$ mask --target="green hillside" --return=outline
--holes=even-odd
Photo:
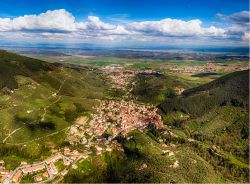
[[[214,81],[204,85],[184,91],[182,96],[170,99],[168,99],[158,107],[165,113],[175,111],[179,111],[183,112],[192,116],[199,116],[207,112],[216,106],[221,106],[231,104],[234,106],[239,106],[248,109],[248,100],[249,78],[249,71],[248,70],[242,71],[232,73],[222,77]]]
[[[20,75],[28,77],[33,77],[36,72],[47,71],[55,70],[55,66],[52,64],[38,60],[19,55],[2,50],[0,50],[0,89],[4,88],[2,87],[8,87],[6,88],[13,89],[18,88],[18,84],[15,78],[15,76]]]
[[[116,183],[120,182],[125,183],[168,183],[183,183],[187,182],[194,183],[216,183],[223,182],[223,179],[220,173],[216,173],[211,165],[201,157],[196,154],[188,145],[177,145],[173,147],[172,145],[161,144],[156,140],[157,138],[147,133],[143,133],[139,131],[133,131],[128,135],[133,138],[129,140],[125,140],[122,142],[125,152],[112,152],[95,159],[89,159],[84,165],[79,163],[79,169],[70,171],[68,175],[65,177],[64,182],[69,183],[85,183],[92,182],[90,183],[109,182]],[[168,151],[171,152],[171,155],[163,154]],[[179,163],[173,169],[172,165],[175,163]]]
[[[146,103],[159,104],[162,102],[167,98],[171,98],[177,95],[175,91],[175,87],[190,88],[192,85],[190,83],[184,82],[179,78],[164,74],[153,75],[137,74],[134,78],[133,82],[134,82],[132,93],[133,97],[138,101]]]
[[[6,160],[7,168],[13,169],[15,166],[19,165],[21,160],[31,161],[42,158],[44,156],[48,155],[50,150],[64,142],[65,138],[65,132],[70,125],[74,122],[76,118],[83,115],[86,116],[94,110],[94,106],[98,104],[98,100],[105,98],[109,87],[103,77],[97,69],[93,70],[89,68],[74,68],[67,65],[53,64],[19,55],[1,50],[0,53],[0,115],[1,119],[0,126],[0,141],[5,144],[0,144],[0,152],[1,158]]]
[[[194,88],[198,83],[165,73],[147,74],[140,71],[133,78],[128,89],[132,93],[124,100],[134,100],[140,103],[150,103],[158,106],[162,114],[163,123],[167,126],[159,130],[152,124],[141,130],[133,130],[126,136],[118,135],[115,140],[122,146],[123,151],[115,150],[98,155],[90,154],[88,158],[74,163],[77,167],[71,168],[66,176],[54,179],[61,182],[70,183],[101,183],[105,182],[144,183],[156,182],[173,183],[211,183],[234,182],[247,182],[249,170],[248,158],[249,152],[249,128],[248,95],[249,71],[234,72],[211,82]],[[89,117],[101,100],[119,97],[118,100],[123,96],[111,88],[111,82],[106,75],[97,67],[80,66],[68,64],[49,63],[1,50],[0,52],[0,158],[4,160],[7,169],[14,170],[23,161],[30,163],[43,160],[51,155],[54,151],[69,145],[66,132],[79,116]],[[175,91],[182,88],[188,89],[180,95]],[[81,145],[76,146],[70,145],[71,149],[82,150]],[[32,180],[22,180],[29,182],[34,181]]]
[[[168,99],[163,103],[159,107],[163,115],[164,123],[171,127],[172,131],[185,142],[189,142],[199,155],[207,161],[228,180],[233,181],[244,182],[248,180],[249,166],[248,161],[249,157],[249,144],[248,140],[249,136],[249,117],[248,100],[249,96],[248,92],[249,82],[249,71],[239,71],[227,75],[207,84],[194,88],[186,90],[181,96]]]

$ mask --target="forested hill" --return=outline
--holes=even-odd
[[[53,70],[56,68],[54,64],[51,64],[46,62],[31,58],[23,56],[8,52],[4,50],[0,50],[0,90],[4,87],[8,87],[10,89],[14,89],[18,87],[18,85],[15,79],[15,76],[20,75],[29,77],[34,75],[36,72],[41,71],[46,71]]]
[[[22,84],[17,79],[21,77],[25,77],[33,82],[42,86],[46,88],[46,89],[57,90],[62,86],[60,90],[60,95],[65,95],[74,97],[79,96],[91,96],[91,98],[99,98],[99,96],[103,96],[104,91],[106,92],[107,85],[101,76],[100,72],[94,70],[90,70],[88,67],[75,68],[65,64],[55,63],[51,63],[28,57],[9,52],[4,50],[0,50],[0,91],[7,91],[19,88]]]
[[[221,106],[229,104],[236,106],[240,106],[248,110],[249,88],[249,69],[244,71],[238,71],[224,76],[216,80],[204,85],[184,91],[182,96],[176,97],[171,99],[167,99],[167,100],[158,106],[164,113],[175,111],[181,111],[188,114],[192,116],[199,116],[207,112],[211,109],[216,106]]]

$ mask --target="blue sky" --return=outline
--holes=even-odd
[[[0,9],[1,15],[6,16],[21,16],[27,14],[37,14],[42,13],[48,10],[61,9],[65,9],[74,14],[74,16],[83,18],[89,15],[94,15],[102,17],[106,17],[115,14],[127,14],[133,19],[139,19],[143,20],[148,19],[160,19],[168,17],[173,18],[187,19],[198,18],[203,20],[207,20],[211,21],[216,20],[216,13],[230,14],[244,10],[248,10],[248,0],[141,0],[137,1],[133,0],[20,0],[5,0],[0,2]]]
[[[237,46],[247,45],[249,36],[249,19],[245,18],[249,15],[249,7],[248,0],[38,0],[5,0],[0,2],[0,34],[2,42],[8,42],[12,35],[17,41],[40,43],[74,42],[81,43],[89,43],[99,45],[150,45],[158,41],[160,45],[165,46],[177,44],[190,45],[196,40],[196,45],[239,45]],[[30,17],[23,18],[25,15]],[[59,20],[61,16],[63,21]]]

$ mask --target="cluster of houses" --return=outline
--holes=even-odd
[[[173,65],[169,66],[169,69],[172,71],[177,72],[194,73],[198,72],[213,71],[217,71],[221,68],[217,65],[213,64],[209,64],[205,65],[199,65],[189,66],[185,66]]]
[[[27,164],[26,162],[22,162],[21,165],[14,170],[7,173],[3,176],[1,182],[4,183],[18,183],[21,181],[22,177],[28,175],[28,174],[32,175],[35,182],[43,182],[54,178],[56,175],[61,174],[63,176],[67,174],[67,170],[66,169],[62,171],[59,174],[59,172],[55,164],[57,161],[61,160],[65,167],[69,166],[69,165],[75,160],[71,158],[79,159],[79,157],[83,158],[81,155],[77,155],[78,157],[73,157],[75,153],[70,154],[67,156],[64,155],[59,152],[57,152],[57,153],[43,161],[31,164]]]
[[[80,145],[83,151],[79,152],[78,150],[67,147],[65,147],[61,150],[56,150],[52,156],[43,161],[37,163],[29,164],[22,162],[20,166],[13,171],[8,171],[4,166],[4,161],[0,161],[0,173],[2,177],[1,180],[2,183],[16,183],[21,182],[22,178],[30,173],[36,183],[52,181],[57,175],[66,176],[69,167],[77,168],[75,163],[80,159],[86,159],[91,155],[100,155],[104,152],[109,152],[115,149],[117,150],[124,151],[122,147],[115,139],[118,135],[125,135],[129,132],[135,129],[144,129],[147,125],[152,124],[159,128],[163,128],[161,117],[157,112],[156,107],[136,103],[132,101],[123,101],[106,100],[101,102],[95,113],[92,114],[89,120],[84,117],[79,118],[74,125],[71,126],[68,132],[68,140],[71,145]],[[103,69],[108,75],[112,81],[115,88],[123,89],[128,85],[130,80],[136,73],[136,71],[128,70],[123,67],[114,66],[110,66]],[[60,160],[64,164],[64,169],[59,171],[55,163]],[[146,73],[151,73],[154,71],[146,71]]]
[[[0,174],[2,183],[17,183],[21,182],[24,176],[31,175],[36,183],[52,181],[58,175],[64,176],[67,174],[69,167],[76,168],[76,162],[81,159],[86,159],[91,155],[100,155],[104,152],[109,152],[115,149],[117,150],[124,151],[122,147],[115,139],[118,135],[125,135],[135,129],[144,129],[147,125],[152,124],[159,128],[163,128],[161,117],[157,112],[156,107],[136,103],[132,101],[123,101],[106,100],[101,102],[95,113],[92,114],[89,121],[84,117],[79,118],[74,125],[71,126],[68,133],[68,140],[71,145],[81,145],[81,150],[85,150],[80,152],[78,150],[67,147],[55,151],[52,156],[43,161],[35,163],[29,164],[25,162],[21,162],[21,165],[11,172],[4,167],[5,164],[3,160],[0,160]],[[139,71],[130,70],[117,66],[108,66],[103,68],[103,72],[109,76],[113,84],[113,87],[123,89],[128,86],[129,82]],[[64,164],[64,169],[59,171],[56,165],[57,160]],[[147,70],[142,73],[145,74],[155,74],[155,71],[151,70]],[[31,113],[28,110],[27,113]]]
[[[96,113],[92,114],[90,121],[84,125],[80,125],[78,124],[72,125],[69,131],[69,142],[74,145],[77,144],[81,144],[88,151],[93,147],[96,151],[97,155],[104,151],[110,151],[115,148],[122,149],[114,143],[114,138],[120,135],[125,135],[129,132],[137,128],[141,129],[145,127],[149,124],[155,124],[159,128],[164,128],[161,120],[161,116],[157,113],[157,109],[154,107],[135,103],[132,101],[120,101],[108,100],[106,101],[101,101],[99,106],[96,111]]]
[[[111,66],[106,66],[102,68],[103,73],[107,75],[112,82],[112,87],[120,89],[123,89],[129,84],[131,77],[132,79],[137,72],[137,71],[130,70],[123,67],[122,66],[110,65]]]
[[[163,128],[161,117],[157,112],[156,107],[136,103],[132,101],[121,101],[107,100],[101,102],[95,113],[92,114],[89,121],[83,118],[81,119],[71,126],[68,133],[69,141],[72,145],[80,144],[83,151],[79,152],[78,150],[67,147],[65,147],[61,150],[56,150],[52,156],[43,161],[31,164],[27,164],[26,162],[22,162],[20,166],[13,171],[9,171],[5,169],[3,160],[0,161],[0,173],[3,177],[1,179],[2,183],[19,183],[23,177],[29,174],[33,177],[35,183],[51,181],[54,177],[59,175],[64,176],[68,173],[68,166],[76,166],[74,163],[80,159],[86,159],[91,155],[99,155],[105,152],[109,152],[114,149],[124,151],[121,145],[114,139],[119,135],[125,135],[129,132],[135,129],[142,129],[149,124],[153,124],[159,128]],[[62,162],[65,168],[60,172],[56,166],[56,162],[60,160]]]
[[[171,65],[167,65],[167,69],[171,70],[169,71],[180,72],[189,73],[206,72],[210,72],[227,71],[237,71],[246,70],[250,67],[246,66],[229,65],[219,64],[217,62],[217,64],[209,62],[204,65],[195,65],[195,62],[193,66],[189,66]]]
[[[5,168],[5,161],[4,160],[0,160],[0,171],[1,181],[6,177],[9,175],[10,171],[9,170]]]

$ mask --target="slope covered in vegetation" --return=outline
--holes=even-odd
[[[0,50],[0,89],[4,87],[8,87],[9,89],[13,89],[18,88],[18,84],[15,78],[15,76],[19,75],[32,77],[36,72],[43,71],[48,71],[55,70],[55,66],[53,64],[49,64],[49,63],[34,59],[8,52],[4,50]]]
[[[185,83],[178,78],[164,74],[156,74],[150,75],[140,74],[140,73],[135,76],[133,81],[134,83],[132,91],[132,94],[135,99],[141,102],[147,103],[158,104],[164,101],[164,99],[169,98],[173,98],[171,97],[177,96],[175,89],[177,87],[188,88],[192,87],[190,86],[192,85]]]
[[[239,71],[227,75],[204,85],[184,91],[182,95],[171,99],[168,99],[163,103],[159,107],[162,112],[164,123],[170,127],[174,133],[182,137],[184,142],[190,142],[193,148],[201,157],[207,161],[227,179],[231,181],[244,182],[248,180],[249,166],[248,162],[249,148],[248,144],[249,132],[249,117],[248,100],[249,96],[248,92],[249,82],[249,71]]]
[[[168,99],[158,107],[165,113],[176,111],[181,111],[192,116],[199,116],[207,112],[216,106],[221,106],[231,104],[234,106],[239,106],[248,109],[248,100],[249,78],[249,71],[248,70],[242,71],[232,73],[222,77],[214,81],[204,85],[184,91],[182,96],[170,99]]]
[[[206,161],[195,153],[188,145],[176,145],[176,147],[159,143],[156,137],[149,132],[145,133],[138,131],[134,131],[129,134],[131,139],[122,141],[124,152],[116,152],[107,153],[96,159],[89,159],[83,163],[78,163],[78,169],[70,171],[63,181],[67,183],[85,183],[92,182],[90,183],[109,182],[116,183],[120,182],[127,183],[152,183],[156,182],[171,183],[179,182],[204,183],[210,182],[217,183],[223,181],[222,176],[214,171],[212,166]]]
[[[137,182],[146,183],[151,182],[182,183],[189,182],[196,183],[247,182],[249,169],[248,160],[249,151],[248,146],[249,131],[248,126],[248,71],[233,73],[201,86],[190,89],[195,84],[167,74],[146,74],[139,72],[131,83],[133,85],[131,99],[144,103],[158,104],[162,112],[165,128],[159,129],[151,125],[143,130],[134,130],[126,137],[119,135],[115,140],[120,144],[124,151],[113,150],[97,156],[93,154],[86,159],[77,161],[65,177],[60,180],[69,183],[90,182],[94,183],[113,182]],[[123,94],[119,94],[115,91],[110,92],[110,81],[106,80],[104,74],[96,67],[92,68],[67,64],[49,63],[0,50],[0,114],[1,120],[0,125],[0,157],[4,159],[6,168],[12,170],[19,166],[21,161],[31,162],[44,160],[51,154],[51,150],[56,150],[68,146],[77,149],[82,149],[82,146],[72,146],[66,140],[68,127],[80,116],[87,116],[93,111],[100,100],[118,96],[122,98]],[[177,95],[176,89],[188,89],[181,95]]]
[[[77,117],[87,115],[93,111],[93,107],[98,104],[98,100],[106,97],[108,85],[100,74],[97,69],[93,70],[86,67],[78,68],[67,65],[63,65],[55,63],[49,63],[1,50],[0,53],[0,114],[1,120],[0,125],[0,141],[5,144],[0,144],[0,154],[2,159],[6,160],[7,169],[11,169],[20,164],[20,160],[33,161],[49,154],[50,149],[59,145],[65,140],[65,132],[70,125],[74,122]],[[12,157],[13,153],[15,153],[16,157]]]

